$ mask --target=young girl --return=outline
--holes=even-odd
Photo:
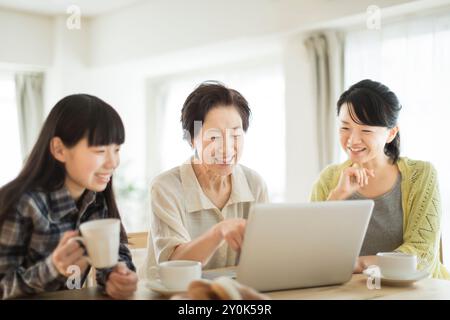
[[[68,241],[78,235],[78,228],[81,223],[91,220],[109,218],[120,218],[113,192],[112,176],[119,163],[119,149],[125,138],[123,123],[115,110],[105,102],[93,96],[82,94],[66,96],[56,104],[46,120],[36,143],[24,167],[18,177],[0,189],[0,296],[5,299],[41,292],[67,289],[66,283],[72,266],[79,266],[84,283],[90,268],[86,260],[85,253],[77,241]],[[112,298],[128,298],[136,290],[137,278],[128,248],[125,230],[122,225],[119,255],[120,263],[114,268],[97,270],[97,283]]]
[[[397,96],[387,87],[380,83],[369,80],[363,80],[353,85],[342,94],[337,104],[337,112],[340,124],[339,134],[341,146],[348,155],[348,160],[341,164],[331,165],[324,169],[313,188],[311,201],[373,199],[375,205],[355,269],[356,274],[377,262],[376,256],[377,252],[395,251],[416,255],[419,261],[419,268],[428,270],[434,278],[450,279],[450,275],[440,261],[438,256],[441,225],[441,211],[437,172],[431,163],[400,156],[400,134],[397,122],[401,106]]]

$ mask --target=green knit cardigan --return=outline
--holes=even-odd
[[[403,244],[394,251],[417,255],[419,263],[418,268],[421,269],[427,268],[431,274],[433,278],[437,278],[450,280],[450,274],[445,268],[439,260],[441,223],[441,204],[436,170],[430,162],[413,160],[402,157],[398,160],[397,164],[402,177],[401,187],[403,216]],[[314,185],[311,195],[311,201],[326,201],[330,192],[337,186],[341,172],[353,163],[349,160],[341,164],[330,165],[322,171],[318,180]]]

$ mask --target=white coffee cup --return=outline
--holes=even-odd
[[[183,291],[187,290],[188,286],[191,281],[201,279],[201,275],[202,269],[201,263],[197,261],[183,260],[173,260],[169,261],[163,262],[156,266],[150,268],[150,275],[153,280],[159,280],[165,288],[172,290],[178,290]]]
[[[117,264],[119,255],[120,235],[120,219],[100,219],[86,222],[80,225],[81,236],[72,238],[68,241],[79,241],[83,243],[87,251],[89,264],[97,268],[107,268],[115,266]]]
[[[377,254],[377,264],[383,277],[391,279],[407,279],[413,275],[417,272],[417,256],[415,255],[407,254],[399,252],[381,252]]]

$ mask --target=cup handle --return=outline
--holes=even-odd
[[[78,241],[82,243],[85,248],[87,248],[86,245],[86,243],[83,237],[79,236],[71,238],[68,241],[68,243],[70,243],[74,241]],[[88,256],[84,256],[84,257],[90,265],[93,265],[92,261]]]
[[[158,280],[160,279],[159,272],[159,268],[155,266],[152,266],[149,270],[149,275],[151,280]]]

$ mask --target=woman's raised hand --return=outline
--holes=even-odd
[[[362,167],[356,164],[351,165],[353,166],[347,168],[342,171],[339,180],[338,184],[335,189],[332,190],[327,200],[343,200],[347,198],[352,194],[365,186],[369,185],[369,179],[375,177],[374,171]]]

